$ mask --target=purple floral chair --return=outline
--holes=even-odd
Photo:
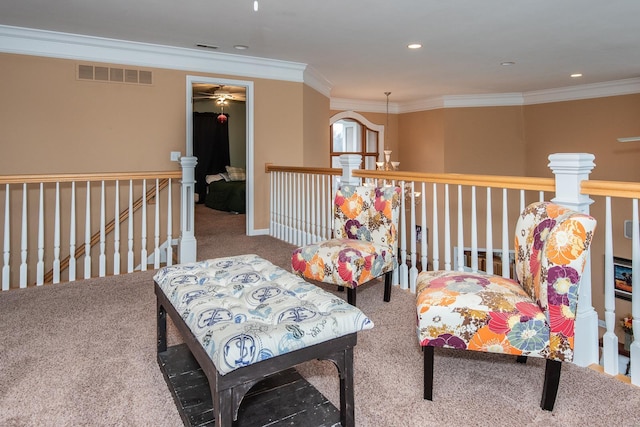
[[[517,281],[487,274],[449,271],[421,272],[417,280],[417,335],[424,352],[424,398],[432,401],[434,347],[440,347],[517,355],[517,362],[525,363],[528,356],[547,359],[541,404],[544,410],[553,410],[560,378],[561,362],[573,360],[574,326],[580,282],[596,224],[593,218],[548,202],[530,204],[521,214],[516,225],[515,244]]]
[[[348,303],[355,306],[357,287],[385,274],[384,301],[390,301],[392,273],[397,266],[397,234],[401,189],[397,187],[389,186],[383,187],[343,185],[336,193],[333,209],[334,213],[333,239],[309,245],[296,249],[292,255],[292,271],[300,276],[308,279],[337,285],[341,291],[346,287],[348,292]]]

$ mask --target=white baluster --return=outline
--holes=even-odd
[[[281,240],[284,240],[283,208],[284,204],[284,193],[285,189],[284,185],[283,174],[279,172],[276,172],[276,205],[276,237]]]
[[[615,318],[615,301],[613,257],[613,241],[611,211],[611,196],[605,197],[605,222],[604,226],[605,238],[605,252],[604,283],[605,291],[604,295],[605,317],[606,332],[603,336],[603,362],[605,374],[615,375],[619,374],[618,342],[618,338],[615,332],[616,319]]]
[[[147,270],[147,259],[148,255],[147,250],[147,200],[146,179],[142,179],[142,207],[141,230],[141,260],[140,264],[142,272]]]
[[[417,265],[417,257],[416,253],[417,249],[416,240],[416,217],[415,206],[416,202],[415,197],[415,183],[413,180],[411,183],[411,195],[410,199],[411,203],[410,210],[410,233],[411,237],[410,246],[411,253],[410,257],[411,261],[411,267],[409,271],[409,286],[412,293],[416,293],[416,283],[418,272]]]
[[[288,243],[293,243],[294,242],[293,238],[292,227],[291,225],[293,221],[292,215],[293,211],[293,203],[291,200],[291,194],[293,193],[292,174],[289,172],[285,172],[285,188],[286,190],[284,194],[285,196],[284,206],[285,210],[285,217],[284,222],[285,226],[284,230],[285,237],[284,241]]]
[[[84,278],[86,279],[91,278],[91,216],[90,193],[90,183],[91,182],[87,181],[86,188],[86,197],[85,220],[85,246],[84,269]]]
[[[431,233],[432,237],[432,242],[431,249],[432,247],[433,270],[436,271],[440,269],[439,236],[439,229],[438,218],[439,220],[438,209],[437,184],[433,182],[432,186],[433,190],[432,223]]]
[[[457,218],[457,253],[456,255],[458,270],[463,272],[465,263],[464,258],[464,239],[463,226],[462,191],[462,186],[458,184],[458,195]]]
[[[422,196],[421,203],[421,222],[422,226],[421,243],[421,271],[427,271],[428,269],[427,237],[427,232],[428,228],[427,224],[426,207],[426,183],[422,181],[421,186],[421,192]]]
[[[489,274],[493,274],[493,241],[492,218],[492,211],[491,188],[487,186],[486,190],[486,194],[487,198],[486,203],[486,240],[485,263],[485,271]]]
[[[508,192],[505,187],[503,190],[502,219],[502,277],[506,278],[510,278],[510,268],[511,266],[509,248],[509,242],[511,238],[509,231],[508,214]]]
[[[300,193],[299,191],[300,208],[299,215],[300,219],[299,224],[300,246],[305,246],[307,243],[308,219],[308,174],[300,174]]]
[[[154,234],[154,269],[160,269],[160,247],[159,249],[160,241],[160,210],[159,212],[160,204],[159,181],[156,177],[155,184],[155,211]]]
[[[43,187],[43,183],[40,183],[39,190],[39,197],[38,220],[38,259],[36,267],[36,285],[39,286],[43,285],[44,281],[44,204]]]
[[[56,284],[60,282],[60,183],[56,181],[56,186],[54,220],[54,258],[53,262],[52,267],[53,274],[52,283]]]
[[[128,220],[128,243],[127,272],[130,273],[134,271],[134,259],[135,259],[133,250],[134,246],[134,228],[133,213],[134,215],[133,206],[133,184],[132,180],[129,180],[129,202],[128,213],[129,211]]]
[[[4,235],[3,258],[4,262],[2,272],[2,290],[4,291],[9,290],[10,284],[10,253],[11,249],[10,242],[10,188],[9,184],[6,184],[5,189],[6,189],[5,198],[5,207],[4,230]]]
[[[100,230],[99,253],[99,277],[104,277],[106,274],[106,257],[105,250],[106,246],[105,237],[105,223],[106,219],[105,206],[105,184],[103,179],[101,182],[100,210]]]
[[[321,192],[322,196],[321,201],[321,240],[329,240],[331,235],[329,229],[329,225],[331,222],[332,213],[332,209],[327,207],[332,207],[330,184],[331,176],[323,178],[321,182]]]
[[[69,248],[69,264],[68,271],[69,281],[71,282],[76,280],[76,209],[76,185],[74,180],[71,187],[70,215]]]
[[[452,270],[451,259],[451,250],[452,252],[451,243],[450,204],[449,195],[449,184],[445,184],[445,195],[444,193],[445,201],[444,199],[445,207],[445,218],[444,229],[445,233],[444,240],[444,246],[445,250],[444,255],[445,270],[450,271]]]
[[[471,190],[471,255],[471,267],[472,271],[477,272],[478,270],[478,248],[477,235],[478,231],[477,224],[477,210],[476,191],[476,187],[472,185]]]
[[[115,180],[115,184],[114,207],[114,244],[113,267],[113,275],[120,275],[120,209],[119,198],[120,200],[119,191],[119,180]]]
[[[520,203],[519,212],[525,211],[524,210],[526,206],[525,190],[520,190]]]
[[[167,202],[167,239],[166,262],[166,266],[171,266],[173,261],[172,234],[172,179],[170,178],[168,183]]]
[[[27,261],[28,250],[27,225],[28,227],[27,219],[28,215],[27,208],[27,184],[23,182],[23,193],[22,216],[21,220],[22,224],[21,235],[21,254],[20,277],[20,288],[27,288],[27,274],[28,270]]]
[[[401,259],[402,261],[399,268],[399,280],[401,289],[408,289],[409,281],[409,269],[407,263],[407,241],[406,231],[407,225],[405,205],[405,196],[406,198],[404,181],[400,181],[401,194],[400,231],[400,237]]]
[[[269,205],[270,209],[269,224],[269,236],[275,237],[274,231],[275,227],[274,227],[276,203],[275,200],[276,200],[275,183],[276,178],[274,172],[271,172],[269,176],[270,203]]]

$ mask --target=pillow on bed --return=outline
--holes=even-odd
[[[242,168],[227,166],[226,165],[226,169],[228,174],[231,181],[242,181],[246,180],[246,177],[245,170]]]
[[[205,180],[207,184],[214,182],[223,180],[228,182],[230,179],[229,175],[226,173],[220,173],[218,174],[210,175],[206,175]]]

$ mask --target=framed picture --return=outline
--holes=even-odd
[[[616,297],[627,300],[631,300],[632,294],[632,272],[631,261],[627,259],[616,257],[614,257],[614,262],[613,266],[614,270],[614,288]]]

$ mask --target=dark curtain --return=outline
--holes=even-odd
[[[206,176],[226,171],[225,167],[230,164],[229,144],[228,123],[228,119],[221,123],[217,120],[219,113],[193,113],[193,146],[194,156],[198,158],[195,170],[195,193],[199,194],[199,203],[204,203],[206,195]]]

